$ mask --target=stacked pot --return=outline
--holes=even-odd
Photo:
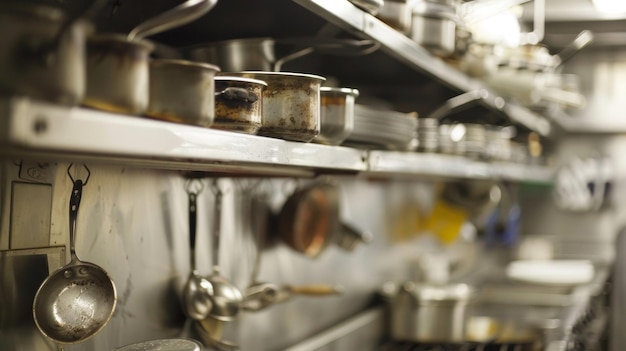
[[[91,28],[83,21],[72,21],[60,10],[50,6],[16,3],[1,3],[0,11],[0,45],[3,49],[0,53],[0,94],[11,96],[18,95],[70,106],[78,104],[83,98],[85,91],[85,39]]]
[[[414,41],[427,49],[436,55],[444,57],[452,55],[455,51],[457,19],[457,13],[456,2],[453,0],[426,0],[422,1],[418,1],[413,5],[410,36]]]
[[[253,63],[218,76],[220,68],[212,62],[190,54],[192,60],[151,58],[154,54],[155,44],[142,38],[161,30],[173,28],[174,24],[156,28],[155,23],[163,21],[158,16],[140,25],[128,35],[116,34],[91,34],[91,27],[84,21],[68,17],[57,9],[41,5],[11,3],[0,5],[0,29],[4,28],[3,33],[11,33],[0,38],[0,44],[4,49],[0,55],[0,94],[11,96],[18,95],[69,106],[82,105],[107,112],[143,116],[166,121],[214,128],[304,142],[314,141],[332,145],[339,145],[352,130],[354,100],[359,92],[353,89],[320,89],[325,78],[309,74],[253,70],[259,68]],[[206,13],[215,2],[208,1],[200,5],[184,4],[171,11],[188,21],[199,12]],[[233,61],[232,57],[223,52],[227,61]],[[260,49],[268,49],[260,42]]]

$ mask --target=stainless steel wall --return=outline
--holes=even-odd
[[[587,258],[600,261],[614,261],[615,267],[613,287],[612,291],[610,347],[612,351],[622,350],[626,342],[626,337],[623,332],[626,325],[623,311],[626,305],[626,277],[623,272],[626,261],[626,247],[623,234],[619,240],[618,235],[626,226],[626,143],[624,116],[626,109],[626,50],[621,47],[591,47],[582,52],[570,62],[566,64],[565,72],[579,74],[581,87],[588,100],[586,108],[571,113],[570,121],[597,127],[596,130],[602,130],[603,134],[585,133],[584,129],[580,133],[565,135],[558,141],[555,153],[556,164],[565,165],[576,157],[582,158],[604,156],[610,159],[616,174],[606,206],[598,211],[580,213],[561,210],[554,205],[549,188],[542,191],[527,192],[523,202],[524,213],[522,225],[524,234],[552,239],[554,255],[561,258]]]
[[[77,225],[77,252],[80,258],[101,265],[114,278],[119,294],[118,306],[112,319],[101,333],[81,344],[66,346],[65,350],[106,350],[142,340],[190,335],[185,328],[185,319],[180,307],[180,291],[189,271],[187,196],[184,190],[184,178],[181,173],[90,163],[91,177],[84,189]],[[325,283],[342,285],[346,291],[341,297],[299,298],[258,313],[243,313],[237,321],[226,326],[225,337],[241,344],[243,350],[280,350],[344,320],[369,306],[375,291],[384,281],[408,276],[416,270],[406,264],[416,253],[410,244],[396,245],[388,238],[411,237],[417,212],[432,202],[433,186],[427,182],[376,182],[349,177],[335,179],[341,184],[341,213],[345,220],[374,234],[373,242],[350,253],[331,245],[318,259],[306,258],[272,239],[262,252],[259,280],[287,284]],[[0,194],[0,248],[2,252],[0,270],[0,350],[55,350],[56,346],[43,338],[33,326],[31,310],[32,297],[42,279],[62,262],[68,240],[68,201],[72,185],[66,173],[67,163],[42,163],[7,161],[1,163]],[[254,194],[265,194],[271,207],[277,211],[294,188],[311,180],[263,180],[254,192],[247,189],[255,180],[220,179],[225,194],[220,259],[223,274],[243,290],[250,282],[256,251],[256,221],[244,210]],[[205,179],[206,188],[199,198],[197,254],[200,274],[211,274],[211,244],[209,240],[213,218],[214,197]],[[373,348],[381,332],[380,327],[367,331],[367,345]],[[40,246],[53,247],[36,251],[25,249]],[[397,213],[410,214],[399,217]]]
[[[524,199],[523,233],[554,237],[556,255],[560,257],[585,257],[602,260],[611,260],[615,253],[614,247],[617,233],[626,223],[626,160],[623,156],[626,152],[626,135],[617,128],[604,128],[605,132],[601,134],[580,132],[575,134],[565,134],[557,141],[554,156],[555,165],[566,165],[575,158],[590,158],[604,156],[610,159],[617,176],[612,188],[608,203],[599,211],[585,213],[562,211],[555,206],[549,189],[527,193]],[[587,98],[587,106],[579,111],[570,111],[570,121],[589,123],[594,125],[625,126],[622,122],[626,109],[626,50],[620,47],[597,47],[591,46],[583,51],[564,66],[564,73],[576,73],[580,78],[581,89]]]
[[[563,73],[575,73],[579,77],[581,91],[587,99],[586,107],[580,110],[568,112],[575,119],[590,119],[597,123],[614,122],[623,120],[623,115],[626,110],[626,83],[626,50],[620,46],[596,46],[592,45],[582,51],[564,66]]]

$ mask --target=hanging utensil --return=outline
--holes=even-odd
[[[260,311],[272,305],[288,301],[295,296],[301,296],[318,297],[342,294],[343,290],[340,286],[327,285],[323,284],[319,285],[306,285],[298,286],[284,285],[280,286],[272,283],[263,283],[259,282],[252,285],[246,289],[245,297],[243,301],[243,309],[249,311]]]
[[[135,27],[128,35],[128,40],[132,41],[150,36],[184,25],[201,17],[213,8],[217,4],[217,0],[188,0],[182,4],[166,12],[149,19]]]
[[[324,285],[308,285],[296,286],[286,285],[280,286],[276,284],[258,281],[258,277],[260,270],[261,257],[262,249],[268,227],[268,223],[264,220],[260,220],[261,223],[260,230],[255,233],[256,253],[250,286],[246,289],[242,304],[242,308],[247,311],[259,311],[274,304],[285,302],[297,295],[304,296],[324,296],[340,294],[343,290],[340,286]],[[267,216],[269,209],[267,203],[257,198],[255,204],[256,204],[262,217]]]
[[[338,213],[338,191],[334,185],[326,183],[314,183],[296,190],[287,200],[278,216],[278,232],[283,241],[294,250],[312,258],[319,256],[330,242],[331,233],[335,233],[339,227],[338,216],[331,216],[330,213]]]
[[[334,243],[346,251],[352,251],[360,243],[369,243],[373,236],[369,233],[361,231],[355,227],[341,220],[339,205],[339,189],[336,184],[329,182],[317,182],[298,189],[286,201],[277,219],[277,226],[278,234],[289,247],[312,258],[318,257],[330,243]]]
[[[81,342],[97,334],[107,323],[111,318],[115,309],[117,298],[116,288],[108,273],[100,267],[93,263],[81,261],[78,257],[75,250],[75,240],[76,222],[81,199],[83,186],[87,184],[90,175],[89,170],[85,165],[88,174],[84,182],[80,179],[74,179],[70,173],[72,165],[68,166],[68,174],[73,183],[73,187],[69,204],[69,223],[70,249],[71,259],[70,263],[52,273],[42,284],[36,293],[33,304],[33,315],[36,326],[44,335],[59,343],[68,344]]]
[[[236,318],[239,312],[243,298],[241,293],[238,288],[231,283],[224,277],[220,275],[219,260],[219,247],[221,231],[222,198],[223,194],[216,179],[213,183],[213,189],[215,196],[215,200],[213,238],[213,256],[213,272],[209,279],[209,281],[213,287],[213,292],[212,299],[213,303],[208,316],[221,321],[230,321]]]
[[[200,276],[196,268],[196,254],[195,250],[196,244],[197,203],[197,195],[201,193],[203,189],[203,184],[199,179],[187,180],[185,187],[189,198],[189,232],[190,254],[190,263],[191,271],[183,293],[183,304],[184,310],[187,316],[195,320],[200,320],[204,319],[208,316],[213,304],[212,297],[214,292],[213,287],[206,277]]]

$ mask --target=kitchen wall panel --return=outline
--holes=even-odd
[[[81,344],[66,346],[64,350],[109,350],[122,345],[149,339],[195,335],[185,326],[185,318],[180,306],[180,292],[189,272],[187,206],[183,175],[177,172],[97,164],[89,164],[91,175],[84,189],[77,224],[77,253],[81,259],[97,263],[110,273],[118,288],[118,305],[114,316],[102,332]],[[243,350],[275,350],[282,349],[346,319],[371,305],[376,290],[384,281],[404,278],[417,271],[411,264],[420,249],[411,242],[417,235],[409,224],[399,225],[397,213],[412,213],[417,219],[417,211],[427,208],[432,201],[434,187],[429,182],[377,181],[351,177],[334,177],[341,187],[341,212],[343,220],[374,234],[374,241],[349,253],[336,246],[330,246],[316,259],[307,258],[291,250],[269,233],[262,252],[259,280],[284,284],[337,284],[344,288],[344,295],[318,298],[300,297],[257,313],[243,312],[238,321],[226,325],[224,337],[241,344]],[[220,179],[224,197],[220,258],[221,272],[243,290],[250,282],[256,255],[257,221],[246,210],[255,196],[263,197],[276,213],[294,188],[313,180],[307,179]],[[52,197],[50,208],[49,246],[68,245],[68,203],[72,184],[66,173],[68,164],[59,162],[51,179]],[[54,344],[43,339],[30,322],[27,328],[14,325],[6,306],[12,295],[4,292],[0,310],[0,344],[3,350],[55,350]],[[211,274],[211,244],[209,237],[212,229],[214,198],[208,180],[204,180],[205,188],[198,198],[198,219],[197,260],[200,273]],[[4,162],[1,184],[10,184],[19,179],[19,163]],[[15,286],[12,265],[0,266],[3,287]],[[4,252],[8,252],[6,221],[10,211],[3,210],[0,238]],[[2,187],[2,200],[11,195],[10,186]],[[20,319],[33,320],[23,309]],[[32,290],[39,285],[36,281],[23,288]],[[80,165],[74,165],[72,172],[80,171]],[[406,232],[393,234],[393,230]]]

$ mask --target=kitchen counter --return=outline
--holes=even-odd
[[[606,314],[604,300],[607,284],[610,274],[610,266],[595,266],[595,272],[593,280],[589,283],[572,287],[566,286],[546,286],[531,284],[524,284],[503,279],[489,280],[480,289],[479,304],[472,314],[478,316],[487,316],[506,321],[513,321],[518,325],[524,325],[539,328],[544,335],[545,351],[559,351],[585,349],[580,347],[584,344],[596,342],[606,323]]]

